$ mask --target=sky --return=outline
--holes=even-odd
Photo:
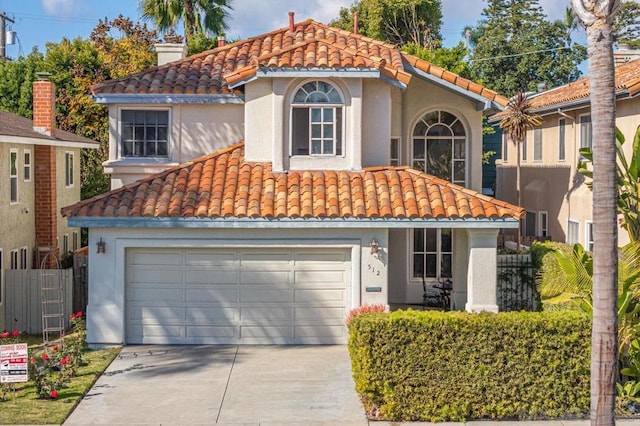
[[[37,46],[39,51],[45,52],[45,42],[58,42],[64,37],[72,39],[78,37],[87,38],[99,19],[114,18],[119,14],[130,17],[134,21],[140,20],[138,0],[0,0],[0,13],[4,12],[16,21],[7,28],[16,31],[19,43],[7,46],[7,55],[13,58],[30,53],[33,47]],[[326,23],[338,16],[339,8],[350,6],[355,0],[232,0],[232,10],[226,39],[237,39],[261,34],[288,25],[288,11],[295,11],[296,21],[312,18],[317,21]],[[450,47],[461,41],[463,28],[468,25],[475,26],[485,5],[485,0],[441,0],[443,12],[443,24],[442,33],[445,46]],[[549,19],[558,19],[562,17],[565,9],[569,4],[569,0],[540,0],[540,4]]]

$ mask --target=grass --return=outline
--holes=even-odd
[[[38,399],[34,382],[20,383],[15,385],[16,392],[7,394],[7,401],[0,402],[0,424],[4,425],[17,424],[62,424],[82,398],[112,361],[120,353],[120,348],[113,348],[89,351],[82,355],[86,365],[80,367],[77,374],[65,388],[61,389],[56,400],[50,400]],[[42,347],[42,340],[40,336],[25,336],[19,340],[28,343],[30,355],[34,351]]]

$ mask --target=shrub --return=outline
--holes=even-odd
[[[589,378],[590,322],[588,316],[578,313],[531,313],[471,314],[463,312],[438,312],[398,311],[390,314],[366,314],[356,316],[349,325],[349,348],[356,387],[370,418],[379,420],[408,421],[462,421],[466,419],[529,419],[583,416],[589,410]]]
[[[345,320],[345,324],[348,325],[352,321],[355,316],[360,315],[366,313],[372,313],[376,312],[381,313],[386,311],[386,306],[383,304],[375,304],[371,305],[363,305],[350,310]]]

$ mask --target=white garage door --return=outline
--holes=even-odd
[[[145,249],[127,249],[126,290],[127,343],[157,343],[180,344],[213,343],[264,343],[291,344],[346,343],[347,337],[344,321],[349,301],[350,261],[348,251],[317,249]]]

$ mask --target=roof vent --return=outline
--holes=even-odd
[[[290,32],[294,32],[294,18],[295,14],[293,11],[289,11],[291,12],[288,12],[289,18],[289,30]]]
[[[541,82],[537,84],[537,92],[542,92],[546,90],[547,88],[546,80],[545,82]]]
[[[353,30],[354,34],[358,35],[359,21],[359,14],[356,10],[356,12],[354,12],[354,26]]]

